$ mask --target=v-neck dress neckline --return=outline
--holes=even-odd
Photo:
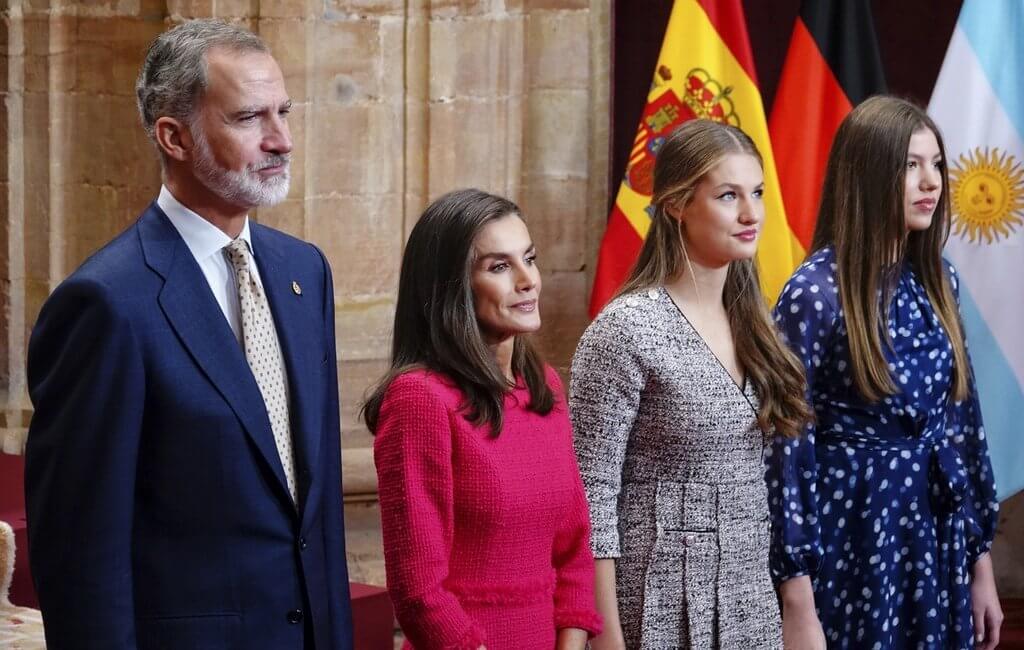
[[[748,373],[744,372],[742,383],[736,381],[731,373],[700,332],[693,324],[679,305],[663,285],[651,291],[656,291],[660,294],[656,297],[666,299],[688,328],[700,342],[702,347],[729,381],[747,402],[756,415],[757,410],[752,401],[751,387],[749,382]]]

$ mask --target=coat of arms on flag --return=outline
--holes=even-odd
[[[731,88],[722,86],[704,69],[694,68],[685,75],[685,91],[681,100],[667,82],[672,79],[672,70],[665,65],[657,71],[653,92],[661,92],[645,106],[640,125],[627,166],[625,183],[637,193],[648,197],[652,195],[654,162],[657,151],[664,139],[678,126],[686,121],[698,118],[710,119],[740,127],[740,122],[730,98]]]

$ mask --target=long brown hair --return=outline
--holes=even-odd
[[[738,128],[708,120],[691,120],[678,127],[661,146],[655,162],[651,225],[637,261],[619,294],[661,285],[682,276],[686,271],[685,250],[682,243],[682,223],[667,213],[667,205],[687,205],[701,180],[728,154],[739,153],[754,156],[763,167],[760,154],[752,140]],[[756,267],[752,259],[730,262],[723,292],[723,299],[739,363],[759,396],[761,404],[758,414],[759,425],[766,430],[772,427],[783,436],[796,437],[814,416],[805,400],[805,381],[803,367],[795,356],[779,338],[761,291]]]
[[[428,206],[410,233],[402,259],[395,315],[390,369],[371,391],[362,408],[362,414],[370,432],[375,432],[386,390],[396,377],[412,369],[425,368],[444,375],[456,384],[465,397],[463,408],[466,419],[475,425],[488,424],[496,437],[502,428],[504,396],[511,387],[484,340],[475,313],[471,281],[473,243],[484,227],[493,221],[510,216],[521,218],[520,209],[512,201],[475,189],[463,189],[443,195]],[[526,335],[516,335],[513,341],[512,373],[525,381],[530,397],[527,409],[542,414],[548,414],[554,406],[554,395],[547,383],[543,359]]]
[[[892,346],[884,322],[902,264],[907,261],[921,282],[953,349],[953,398],[959,400],[968,396],[967,357],[955,299],[943,269],[941,253],[949,234],[951,219],[947,169],[941,167],[942,189],[929,229],[907,233],[904,210],[907,155],[912,134],[926,128],[935,135],[943,161],[946,153],[939,129],[922,109],[906,100],[890,96],[874,96],[861,103],[844,120],[836,133],[828,161],[812,248],[813,252],[830,245],[835,252],[840,300],[845,317],[854,383],[861,396],[872,402],[897,392],[881,345]]]

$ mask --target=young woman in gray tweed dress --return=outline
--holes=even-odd
[[[684,122],[662,145],[655,164],[652,224],[636,264],[620,295],[608,304],[583,335],[572,364],[570,403],[578,458],[592,517],[592,546],[597,562],[596,593],[606,632],[592,642],[595,649],[780,648],[783,643],[778,605],[768,569],[769,523],[762,451],[769,428],[794,437],[810,417],[801,365],[777,337],[761,294],[753,259],[764,216],[762,159],[750,138],[737,128],[705,120]]]

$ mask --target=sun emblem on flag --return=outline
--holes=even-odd
[[[952,200],[953,221],[952,226],[953,233],[971,243],[992,243],[1008,237],[1024,224],[1024,170],[1014,156],[995,148],[979,148],[960,155],[950,170],[950,192]]]

